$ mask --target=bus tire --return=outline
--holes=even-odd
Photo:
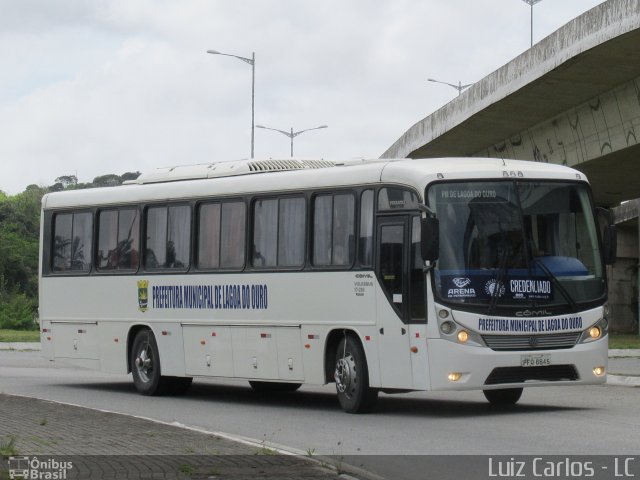
[[[272,382],[256,381],[248,381],[253,390],[260,393],[285,393],[297,391],[301,387],[300,383]]]
[[[484,390],[483,392],[486,398],[491,404],[496,405],[515,405],[520,398],[523,392],[523,388],[509,388],[511,389],[488,390]]]
[[[171,384],[171,378],[161,376],[161,369],[159,353],[155,337],[152,331],[147,328],[138,332],[135,337],[132,345],[131,356],[131,362],[134,385],[138,393],[147,396],[153,396],[165,394],[170,390]]]
[[[352,336],[346,335],[341,339],[336,353],[334,377],[336,384],[336,389],[339,402],[343,410],[348,413],[363,413],[370,412],[376,404],[378,396],[378,390],[374,389],[369,386],[368,368],[365,354],[362,346],[359,341]]]

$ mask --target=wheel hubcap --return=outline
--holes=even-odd
[[[152,351],[150,345],[147,343],[143,345],[143,346],[135,360],[135,364],[137,369],[138,374],[141,380],[146,383],[150,381],[153,371],[153,358]]]
[[[337,361],[334,375],[337,391],[348,396],[353,392],[357,378],[355,361],[351,354],[348,354]]]

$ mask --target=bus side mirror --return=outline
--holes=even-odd
[[[598,207],[596,210],[598,217],[602,239],[603,254],[603,258],[606,265],[614,265],[617,257],[617,231],[610,211],[606,209]]]
[[[421,224],[421,254],[423,261],[433,262],[438,259],[439,249],[439,222],[436,217],[429,215],[422,219]]]

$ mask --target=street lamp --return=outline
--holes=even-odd
[[[543,0],[522,0],[526,3],[531,6],[531,48],[533,44],[533,6]]]
[[[313,130],[328,128],[327,124],[316,127],[295,132],[293,131],[293,127],[291,127],[290,131],[286,131],[272,128],[261,125],[256,125],[257,128],[265,129],[275,131],[281,133],[290,138],[291,151],[290,149],[291,156],[293,159],[293,138],[305,132]]]
[[[463,92],[461,91],[474,84],[470,84],[462,85],[460,81],[458,85],[457,85],[429,78],[428,81],[438,83],[444,84],[452,87],[458,90],[458,95],[459,95]]]
[[[207,53],[217,55],[228,56],[236,58],[251,65],[252,69],[252,84],[251,107],[251,158],[254,159],[254,115],[255,93],[255,52],[252,52],[252,57],[250,58],[229,54],[222,53],[215,50],[207,50]]]

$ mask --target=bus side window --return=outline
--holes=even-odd
[[[412,220],[411,248],[410,255],[410,308],[411,318],[417,320],[425,320],[425,274],[423,269],[424,265],[421,254],[421,222],[419,216],[414,216]]]
[[[403,301],[403,280],[404,276],[403,267],[404,241],[404,229],[403,225],[383,225],[380,230],[380,275],[384,288],[394,304],[401,309]]]
[[[52,265],[54,272],[69,271],[89,272],[91,264],[92,224],[92,214],[88,212],[57,214],[54,220],[54,243],[53,248],[54,252]]]
[[[312,261],[314,266],[351,266],[355,255],[355,204],[354,195],[349,194],[338,194],[318,195],[314,201],[313,248],[313,256]]]
[[[303,266],[305,257],[306,203],[304,197],[286,197],[279,199],[271,199],[257,200],[254,204],[254,220],[252,266],[257,267],[280,267],[287,268]]]
[[[374,199],[374,191],[370,189],[364,191],[361,196],[360,213],[359,249],[359,261],[362,266],[372,266],[373,262],[373,231]]]
[[[139,232],[139,217],[137,209],[106,210],[98,213],[98,249],[96,261],[96,265],[99,270],[135,270],[138,266]]]
[[[147,212],[147,217],[145,255],[145,267],[149,269],[187,269],[189,265],[190,219],[190,206],[163,206],[161,207],[150,207]]]

